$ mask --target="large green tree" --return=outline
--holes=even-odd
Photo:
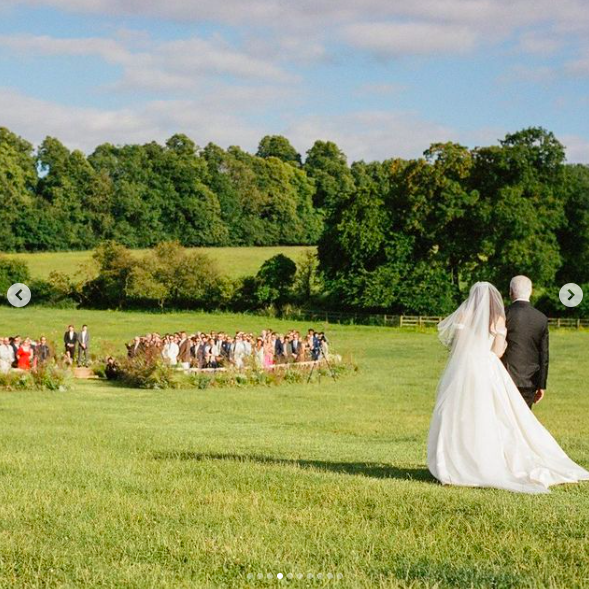
[[[29,243],[30,234],[35,224],[32,217],[35,213],[35,196],[37,181],[37,175],[32,145],[4,127],[0,127],[0,250],[17,250],[26,247]]]
[[[260,141],[256,155],[262,158],[275,157],[296,167],[301,167],[301,156],[292,145],[286,137],[279,135],[267,135]]]
[[[481,275],[495,282],[503,289],[507,287],[510,277],[516,274],[526,274],[540,285],[548,285],[553,281],[562,262],[557,237],[558,232],[565,222],[564,207],[564,147],[551,133],[539,128],[529,128],[506,136],[499,146],[477,149],[474,153],[474,164],[470,183],[479,191],[480,199],[473,216],[473,229],[482,239],[481,253],[485,262],[484,270]]]

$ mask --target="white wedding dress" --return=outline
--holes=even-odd
[[[505,317],[501,296],[495,287],[485,282],[474,285],[468,298],[455,313],[439,324],[440,340],[451,348],[450,359],[438,387],[437,398],[430,428],[428,444],[428,469],[443,484],[477,487],[490,487],[525,493],[548,493],[551,485],[589,480],[589,472],[572,461],[529,409],[499,358],[505,349]]]

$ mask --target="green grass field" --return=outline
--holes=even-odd
[[[385,328],[328,326],[332,346],[358,363],[362,370],[336,383],[327,378],[317,385],[213,390],[145,391],[117,388],[106,382],[80,382],[64,393],[0,393],[0,587],[218,588],[287,586],[360,588],[409,587],[579,588],[589,586],[589,483],[557,488],[547,496],[529,496],[494,490],[443,487],[432,480],[425,467],[427,431],[438,377],[446,358],[433,333],[406,332]],[[0,310],[0,335],[15,333],[61,335],[67,322],[88,323],[97,345],[104,349],[118,348],[135,333],[151,330],[285,327],[293,324],[247,316],[195,314],[153,314],[4,308]],[[560,331],[552,334],[552,363],[548,394],[535,412],[575,461],[589,467],[589,333]],[[288,581],[287,573],[306,575]]]
[[[210,248],[193,248],[197,251],[205,253],[217,261],[221,272],[233,278],[242,276],[255,274],[266,260],[277,254],[282,253],[296,261],[307,251],[316,249],[311,246],[279,246],[275,247],[232,247]],[[71,252],[15,253],[3,254],[8,257],[25,261],[28,265],[33,278],[47,278],[51,271],[63,272],[69,275],[74,275],[80,267],[88,264],[91,260],[92,251],[73,251]],[[133,250],[136,255],[144,254],[147,250]]]

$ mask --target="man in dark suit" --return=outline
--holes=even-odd
[[[524,276],[517,276],[512,279],[510,286],[510,295],[512,303],[506,311],[506,322],[507,334],[506,338],[507,348],[502,358],[503,363],[529,407],[543,399],[546,390],[549,360],[549,345],[548,318],[530,304],[530,298],[532,291],[532,283],[530,279]]]
[[[278,334],[275,341],[274,352],[276,360],[276,363],[283,363],[285,360],[285,340],[283,334]]]
[[[205,368],[207,360],[206,359],[207,349],[205,337],[199,334],[196,349],[196,354],[197,368],[201,369]]]
[[[66,359],[69,363],[73,363],[77,341],[77,335],[74,329],[74,325],[69,325],[67,330],[64,335],[64,340]]]
[[[35,358],[38,364],[44,364],[49,360],[51,356],[51,352],[49,347],[45,336],[41,336],[39,344],[35,348]]]

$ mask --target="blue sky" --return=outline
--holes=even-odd
[[[234,143],[252,151],[264,134],[284,133],[303,154],[316,139],[333,139],[353,160],[419,156],[432,142],[454,140],[470,146],[492,144],[508,133],[533,124],[549,128],[566,145],[569,161],[589,162],[589,4],[584,0],[298,0],[164,0],[0,0],[0,123],[37,144],[47,135],[57,136],[69,146],[89,151],[102,142],[117,143],[163,141],[175,132],[185,132],[202,146],[211,140],[225,147]]]

